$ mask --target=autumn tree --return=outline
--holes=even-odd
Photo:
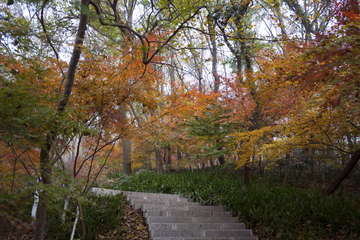
[[[358,3],[353,1],[345,2],[335,2],[337,24],[331,29],[318,35],[317,39],[314,43],[304,42],[290,42],[287,46],[285,55],[280,54],[272,60],[263,58],[261,69],[256,76],[260,91],[264,93],[260,96],[270,128],[264,129],[268,140],[263,142],[260,152],[274,159],[290,153],[293,148],[314,148],[340,151],[350,154],[349,161],[344,169],[330,185],[326,191],[328,193],[333,193],[344,178],[348,175],[359,159],[358,149],[351,139],[346,145],[342,144],[347,137],[359,135],[357,113],[358,109],[356,85],[359,77],[352,71],[357,71],[357,45],[353,43],[358,37]]]

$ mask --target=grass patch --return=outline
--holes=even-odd
[[[317,189],[307,189],[291,187],[287,185],[277,186],[263,183],[255,180],[248,189],[243,187],[242,179],[237,178],[238,173],[230,168],[217,167],[191,171],[183,171],[179,173],[168,173],[162,175],[146,171],[134,174],[129,177],[118,176],[118,182],[110,187],[117,189],[132,191],[178,194],[188,196],[190,200],[196,201],[206,205],[221,205],[225,206],[250,228],[254,228],[258,230],[260,238],[281,239],[333,239],[339,237],[346,239],[358,239],[360,235],[360,200],[352,194],[341,191],[331,196],[323,196]]]

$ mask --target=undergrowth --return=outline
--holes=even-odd
[[[337,238],[348,239],[360,239],[360,200],[354,195],[340,191],[331,196],[323,196],[319,190],[312,188],[293,187],[286,185],[265,184],[259,180],[254,180],[248,189],[243,186],[243,182],[238,173],[230,168],[217,167],[193,171],[186,171],[162,174],[146,171],[127,176],[117,175],[118,182],[110,187],[127,191],[132,191],[179,194],[189,197],[190,200],[199,202],[205,205],[223,205],[250,228],[256,228],[259,239],[333,239]]]
[[[106,196],[90,195],[82,204],[82,208],[84,219],[84,223],[86,231],[86,239],[98,239],[97,237],[100,233],[104,233],[118,230],[121,226],[121,220],[123,216],[123,210],[126,203],[126,198],[122,195],[111,196],[109,195]],[[74,201],[70,201],[72,206],[67,214],[67,220],[63,223],[62,216],[62,209],[64,202],[59,202],[56,207],[51,208],[49,215],[48,213],[47,232],[47,239],[61,240],[64,239],[70,239],[72,229],[75,218],[76,209],[76,205]],[[78,221],[74,239],[81,239],[81,225]],[[116,233],[121,235],[121,230]]]

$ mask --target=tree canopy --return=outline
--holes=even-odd
[[[300,151],[331,151],[333,157],[324,165],[337,167],[339,174],[324,192],[333,193],[354,167],[360,158],[359,136],[360,132],[360,81],[359,76],[360,6],[357,0],[326,0],[294,1],[250,0],[193,1],[83,0],[79,1],[35,0],[2,0],[0,6],[3,10],[0,14],[0,153],[1,191],[7,199],[15,199],[26,182],[31,182],[28,192],[41,189],[36,239],[43,239],[47,209],[53,199],[69,195],[80,200],[77,204],[81,206],[81,196],[86,195],[90,187],[109,172],[120,169],[128,171],[155,167],[158,172],[177,167],[195,167],[234,162],[237,167],[245,169],[244,184],[250,183],[250,165],[265,163],[269,167],[275,167],[278,159],[289,159],[290,155]],[[59,194],[50,189],[66,183],[69,189]],[[1,207],[1,214],[9,215],[6,208]]]

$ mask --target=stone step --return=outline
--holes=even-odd
[[[203,223],[199,224],[187,223],[149,223],[148,225],[148,229],[157,231],[157,230],[161,231],[170,230],[195,230],[199,231],[206,230],[223,230],[228,229],[237,230],[241,230],[245,229],[245,224],[241,223]]]
[[[115,195],[113,196],[123,193],[123,191],[119,190],[105,189],[101,188],[97,188],[93,187],[91,190],[91,192],[97,195]]]
[[[225,208],[221,206],[164,206],[158,205],[144,204],[141,209],[143,211],[153,210],[166,211],[225,211]]]
[[[147,224],[154,223],[237,223],[238,219],[235,217],[159,217],[154,216],[150,217],[146,217],[146,220],[145,218]]]
[[[179,197],[173,196],[170,197],[166,196],[155,197],[149,196],[129,195],[126,196],[126,197],[129,202],[131,199],[138,200],[149,200],[149,201],[157,199],[164,200],[179,201],[184,202],[188,202],[188,198]]]
[[[252,235],[252,230],[248,229],[244,229],[246,230],[219,230],[215,231],[211,230],[205,230],[205,237],[251,237]]]
[[[256,237],[218,237],[214,238],[204,237],[155,237],[151,239],[154,240],[258,240],[258,238]]]
[[[158,216],[177,217],[231,217],[231,213],[230,212],[216,211],[172,211],[152,210],[148,210],[143,213],[144,218],[145,217],[152,216]]]
[[[132,207],[136,209],[141,208],[149,230],[150,236],[152,240],[238,240],[258,240],[258,237],[252,237],[252,231],[245,228],[245,224],[236,222],[239,220],[235,217],[231,217],[231,212],[226,212],[224,207],[220,206],[202,206],[198,203],[188,201],[185,197],[173,194],[166,194],[146,193],[94,188],[90,190],[95,194],[110,195],[124,194]]]
[[[160,231],[150,230],[150,237],[203,237],[214,237],[212,238],[221,237],[251,237],[253,231],[249,230],[205,230],[201,231],[193,230],[168,230]]]
[[[162,206],[170,206],[168,205],[175,206],[200,206],[200,204],[196,202],[187,202],[172,200],[168,201],[170,200],[153,199],[149,200],[145,199],[145,200],[134,199],[130,199],[129,204],[135,209],[139,209],[145,204],[157,205]]]
[[[124,191],[124,195],[131,196],[137,196],[154,197],[159,198],[157,197],[164,198],[177,198],[184,197],[179,195],[173,194],[168,194],[156,193],[152,193],[136,192]]]

